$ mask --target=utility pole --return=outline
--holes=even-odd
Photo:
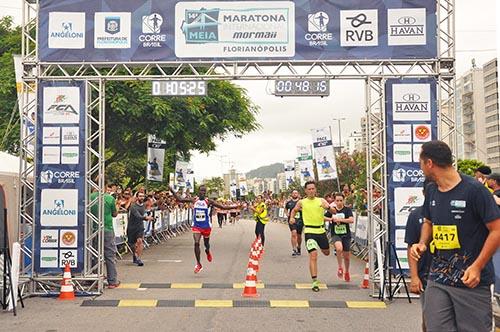
[[[343,121],[347,119],[345,118],[334,118],[331,120],[337,121],[338,125],[338,129],[339,147],[339,153],[341,153],[342,146],[341,133],[341,129],[340,124],[341,126],[341,121]]]

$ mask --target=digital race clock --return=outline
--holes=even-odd
[[[174,80],[170,81],[152,81],[152,95],[155,96],[205,96],[207,93],[207,81],[189,81]]]
[[[329,96],[330,92],[330,84],[329,79],[282,79],[280,80],[275,80],[275,95],[283,97],[284,96]]]

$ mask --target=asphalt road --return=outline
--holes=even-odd
[[[111,331],[137,329],[152,331],[329,331],[419,331],[421,311],[418,299],[410,305],[404,298],[385,305],[370,297],[370,292],[359,288],[363,275],[364,263],[353,257],[350,284],[336,278],[336,260],[333,256],[319,258],[319,280],[329,287],[317,293],[311,292],[307,255],[291,258],[291,252],[288,226],[271,222],[266,227],[266,252],[260,263],[258,277],[264,284],[264,288],[258,288],[259,299],[241,298],[241,290],[232,284],[244,282],[250,244],[254,238],[253,221],[243,220],[237,224],[214,229],[211,241],[214,260],[209,264],[203,256],[204,270],[199,274],[193,274],[194,262],[192,238],[189,232],[145,250],[143,268],[133,265],[129,256],[118,262],[119,277],[123,287],[111,290],[106,289],[102,296],[95,298],[78,298],[74,301],[62,302],[49,298],[31,298],[26,300],[26,308],[20,309],[17,318],[10,313],[0,312],[0,331]],[[360,304],[369,308],[358,309],[350,307]],[[297,289],[303,287],[295,284],[306,284],[306,289]]]

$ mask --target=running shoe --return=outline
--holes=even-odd
[[[194,273],[196,273],[196,274],[202,271],[203,269],[202,265],[200,264],[196,264],[194,269]]]
[[[137,264],[137,259],[135,255],[133,255],[133,263],[136,264]]]
[[[320,284],[319,281],[315,280],[314,282],[313,280],[312,287],[312,291],[317,292],[319,292],[320,288],[319,287]]]
[[[339,279],[343,279],[344,276],[343,269],[339,267],[337,273],[337,275]]]
[[[293,250],[292,253],[293,254],[290,256],[295,257],[298,255],[296,250]]]
[[[120,286],[121,282],[119,281],[113,284],[109,284],[108,286],[108,289],[114,289]]]
[[[301,256],[301,252],[300,247],[296,252],[297,256]]]
[[[145,265],[144,264],[141,259],[137,258],[136,260],[136,264],[140,267]]]
[[[212,255],[210,251],[206,251],[207,258],[208,262],[212,262],[213,257],[212,256]]]
[[[350,274],[349,272],[345,272],[344,277],[344,279],[346,282],[350,282],[351,278],[350,280]]]

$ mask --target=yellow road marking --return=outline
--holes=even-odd
[[[196,300],[195,303],[195,307],[202,308],[228,308],[233,307],[233,301],[231,300]]]
[[[121,283],[118,288],[125,289],[136,289],[140,287],[140,283]]]
[[[297,300],[271,300],[270,303],[270,307],[275,308],[308,308],[309,306],[309,302],[304,300],[305,301]]]
[[[233,289],[243,289],[245,286],[245,284],[243,283],[234,283],[233,285]],[[265,288],[265,284],[261,283],[257,283],[256,286],[257,289],[261,289]]]
[[[202,283],[172,283],[171,286],[172,289],[201,289],[202,287]]]
[[[157,303],[157,300],[120,300],[118,307],[156,307]]]
[[[346,304],[348,308],[357,308],[361,309],[365,308],[367,309],[380,308],[386,308],[386,304],[384,302],[378,301],[346,301]]]
[[[310,283],[297,283],[296,285],[295,283],[295,288],[298,289],[309,289],[309,291],[312,287],[312,284]],[[325,284],[320,284],[319,287],[321,289],[328,289],[327,285]]]

